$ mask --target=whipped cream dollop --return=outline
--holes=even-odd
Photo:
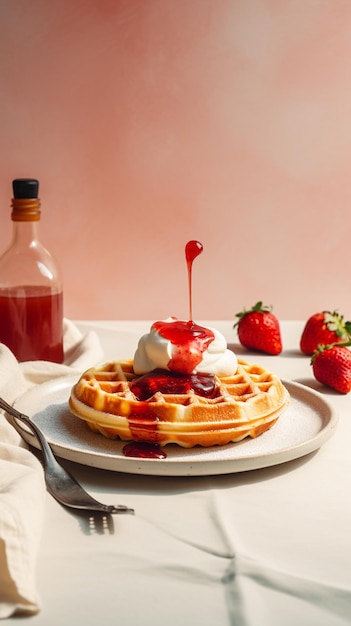
[[[155,322],[151,327],[149,332],[140,338],[134,357],[133,371],[138,375],[146,374],[158,368],[174,371],[183,374],[188,374],[200,372],[224,376],[231,375],[237,371],[237,359],[235,354],[227,348],[225,337],[215,328],[198,326],[192,322],[182,322],[174,318],[169,318],[160,322]]]

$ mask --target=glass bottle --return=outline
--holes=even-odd
[[[9,247],[0,258],[0,341],[9,347],[19,361],[38,360],[45,360],[59,363],[63,362],[63,296],[61,275],[55,260],[38,240],[38,225],[40,218],[40,201],[38,197],[39,183],[36,179],[15,179],[12,184],[13,188],[12,211],[11,218],[13,222],[13,238]]]

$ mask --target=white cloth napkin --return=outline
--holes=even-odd
[[[44,507],[45,487],[42,468],[36,457],[29,451],[19,435],[0,411],[0,620],[16,614],[29,615],[36,613],[40,610],[40,597],[36,587],[35,571],[37,554],[41,537]],[[13,354],[6,346],[0,343],[0,394],[7,402],[12,403],[30,387],[52,379],[74,373],[78,375],[101,360],[103,355],[99,340],[96,334],[92,331],[83,336],[77,327],[71,321],[64,319],[64,365],[43,361],[18,363]]]

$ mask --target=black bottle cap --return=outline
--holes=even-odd
[[[39,181],[35,179],[27,178],[20,179],[16,179],[12,182],[14,198],[23,199],[38,198],[39,185]]]

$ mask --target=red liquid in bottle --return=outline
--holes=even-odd
[[[34,360],[46,360],[59,363],[63,362],[63,330],[62,326],[63,300],[62,293],[54,294],[44,287],[25,286],[11,290],[0,290],[0,341],[9,347],[19,361]]]

